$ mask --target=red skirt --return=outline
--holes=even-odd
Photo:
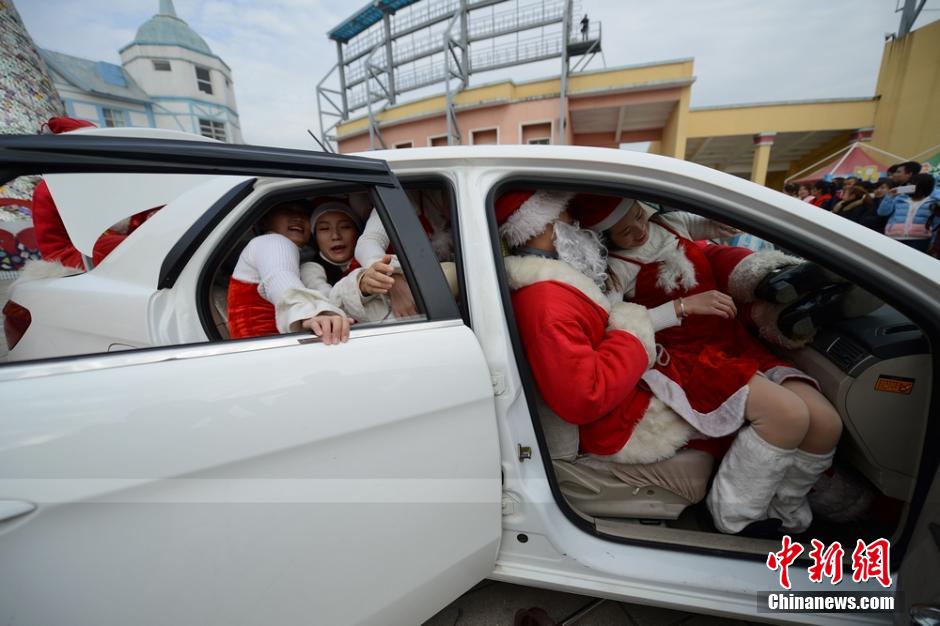
[[[258,284],[244,282],[230,277],[227,297],[228,307],[228,323],[230,337],[234,339],[239,338],[267,336],[279,334],[276,324],[276,315],[274,305],[262,297],[258,292]]]

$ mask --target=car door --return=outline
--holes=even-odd
[[[295,151],[186,142],[75,138],[12,138],[0,139],[0,164],[9,175],[37,172],[122,171],[275,176],[335,180],[370,185],[424,315],[419,321],[354,329],[347,344],[331,347],[302,334],[226,342],[211,342],[11,364],[0,367],[0,393],[5,407],[0,423],[0,622],[24,624],[101,624],[415,623],[427,618],[492,571],[500,537],[500,473],[492,386],[480,347],[460,317],[413,210],[385,162]],[[211,207],[165,261],[158,287],[168,290],[218,218]]]
[[[915,497],[920,497],[921,508],[908,541],[907,537],[903,538],[905,551],[898,575],[896,603],[896,623],[929,624],[940,624],[940,592],[937,581],[940,580],[940,483],[937,479],[940,473],[936,473],[929,487]],[[930,463],[936,468],[936,455],[930,458]]]

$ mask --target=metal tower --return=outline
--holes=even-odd
[[[561,57],[560,129],[563,142],[567,109],[567,82],[569,73],[583,70],[601,49],[601,24],[575,18],[581,14],[579,0],[548,0],[527,4],[520,0],[375,0],[327,33],[336,42],[337,62],[316,86],[322,142],[326,145],[335,145],[337,126],[349,119],[352,112],[365,108],[368,116],[371,148],[385,147],[375,116],[378,111],[396,104],[403,93],[437,84],[444,83],[448,144],[460,144],[461,135],[454,109],[454,96],[469,85],[469,75]],[[575,57],[581,57],[572,69],[570,60]]]

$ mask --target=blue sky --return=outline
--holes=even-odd
[[[898,30],[899,15],[895,11],[898,0],[777,0],[773,1],[703,0],[581,0],[582,11],[603,23],[604,59],[609,67],[694,56],[696,81],[692,93],[692,106],[823,98],[872,97],[886,33]],[[248,143],[315,148],[305,129],[318,130],[315,86],[335,62],[335,46],[325,33],[365,2],[361,1],[323,0],[174,0],[176,10],[232,68],[244,136]],[[98,60],[119,62],[118,49],[133,39],[137,27],[158,11],[159,0],[13,0],[35,42],[41,47]],[[522,80],[558,73],[558,62],[552,61],[513,70],[511,77]],[[481,83],[511,76],[497,72],[475,76],[472,82]],[[940,11],[924,11],[917,27],[940,17]],[[928,0],[927,9],[940,8],[937,0]],[[590,68],[604,67],[598,57]]]

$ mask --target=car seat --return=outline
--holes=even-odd
[[[714,462],[712,455],[700,450],[682,449],[669,459],[649,464],[625,464],[605,461],[586,455],[579,454],[579,426],[563,421],[538,395],[537,406],[540,420],[561,492],[572,507],[589,516],[669,520],[678,518],[685,508],[700,501],[705,497]]]

